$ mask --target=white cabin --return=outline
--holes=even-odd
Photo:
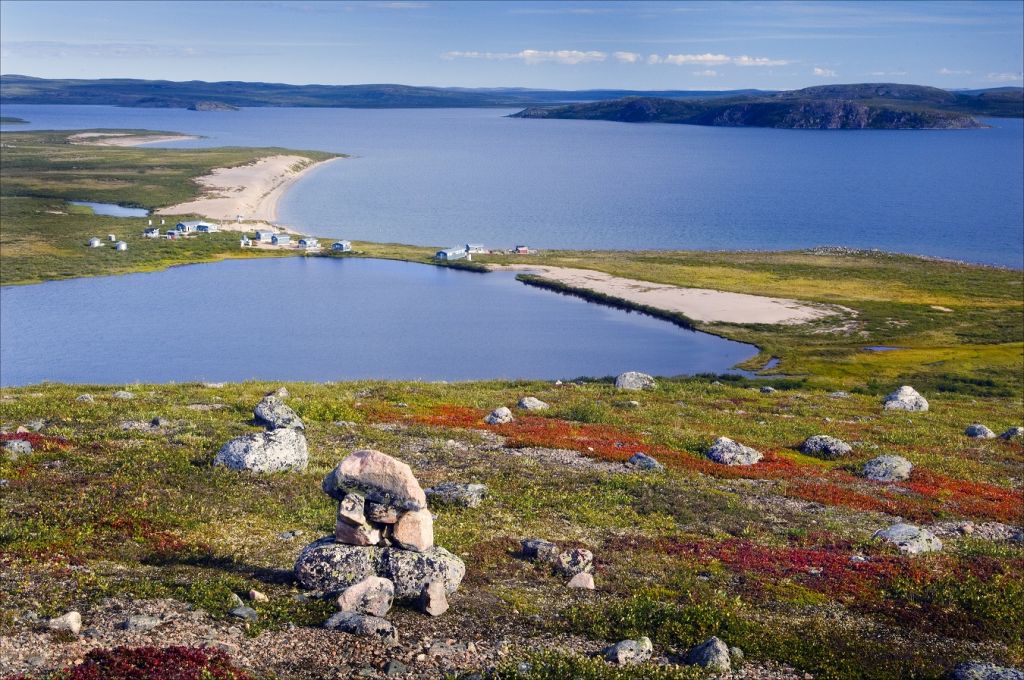
[[[255,231],[255,240],[259,242],[272,242],[273,236],[277,233],[273,231],[265,229],[260,229]]]
[[[149,238],[158,238],[160,235],[160,229],[157,227],[153,227],[151,228],[147,228],[144,232],[144,237]]]
[[[351,242],[346,240],[337,241],[332,244],[332,250],[338,252],[351,252],[352,250]]]
[[[97,237],[92,237],[88,242],[88,247],[93,248],[98,248],[102,246],[102,241]]]
[[[128,247],[127,243],[123,241],[118,241],[115,245],[115,251],[127,251]]]
[[[465,258],[468,254],[464,248],[452,248],[438,251],[435,255],[435,259],[442,261],[451,261]]]
[[[272,245],[287,245],[291,243],[291,236],[288,234],[274,234],[271,239]]]
[[[320,245],[318,239],[314,238],[307,237],[299,240],[298,245],[302,248],[309,250],[319,249]]]

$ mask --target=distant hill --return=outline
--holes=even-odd
[[[1024,115],[1024,88],[953,92],[931,87],[895,84],[854,84],[821,86],[791,91],[711,99],[695,98],[685,100],[651,97],[627,97],[614,100],[549,107],[534,106],[517,113],[515,117],[603,120],[627,122],[655,122],[718,126],[820,129],[940,129],[981,127],[974,115],[1017,117]]]
[[[769,94],[755,90],[718,91],[650,91],[604,90],[565,91],[519,88],[445,88],[384,84],[352,85],[296,85],[275,83],[186,81],[181,82],[127,79],[100,79],[94,80],[46,79],[17,75],[2,75],[0,79],[0,104],[92,104],[136,107],[204,109],[206,103],[215,102],[220,110],[230,107],[290,106],[299,107],[411,108],[422,107],[509,107],[603,100],[632,96],[645,96],[671,98],[712,98]]]

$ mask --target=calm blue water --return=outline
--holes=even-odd
[[[149,215],[149,211],[145,209],[125,207],[116,204],[79,201],[69,201],[72,205],[85,206],[91,208],[94,214],[103,216],[126,217],[145,217]]]
[[[784,249],[823,245],[865,247],[1024,267],[1024,128],[1020,119],[989,119],[992,129],[951,131],[804,131],[625,124],[594,121],[521,120],[503,117],[511,110],[477,109],[382,110],[257,108],[232,113],[102,107],[5,105],[3,114],[23,117],[32,123],[3,129],[125,127],[177,131],[206,135],[207,139],[168,146],[270,145],[351,153],[355,158],[326,166],[296,185],[281,204],[281,222],[326,236],[444,246],[472,242],[503,248],[521,243],[541,248],[704,249]]]
[[[660,375],[723,372],[756,352],[752,346],[682,329],[663,321],[595,305],[521,284],[509,273],[480,274],[394,261],[314,258],[235,261],[178,267],[162,272],[52,282],[36,285],[0,288],[0,386],[51,381],[118,384],[134,382],[276,380],[408,379],[561,378],[614,375],[629,369]]]

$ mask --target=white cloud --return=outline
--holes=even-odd
[[[791,63],[787,60],[773,59],[765,57],[753,57],[745,55],[733,56],[724,54],[705,53],[701,54],[669,54],[664,56],[650,55],[647,60],[651,64],[663,63],[677,65],[695,64],[709,66],[715,66],[729,64],[740,66],[779,66]]]
[[[940,75],[944,75],[948,76],[955,75],[968,75],[972,72],[969,70],[958,70],[950,69],[943,67],[936,72]]]
[[[1015,82],[1024,80],[1024,74],[1020,73],[990,73],[986,75],[985,80],[992,82]]]
[[[717,65],[729,63],[732,57],[722,54],[716,54],[706,53],[704,54],[672,54],[666,55],[663,59],[663,63],[678,65],[689,64],[696,64]]]
[[[813,67],[813,75],[820,77],[834,77],[837,75],[835,71],[831,69],[822,68],[818,67]]]
[[[661,57],[656,54],[650,54],[646,60],[648,64],[656,64],[661,63]]]
[[[707,69],[700,71],[694,71],[693,75],[697,76],[706,77],[716,77],[720,74],[718,72],[712,69]]]
[[[586,62],[603,61],[608,57],[606,53],[598,51],[558,50],[534,50],[528,49],[513,53],[503,52],[452,51],[441,54],[441,58],[446,60],[461,59],[508,60],[521,60],[528,64],[534,64],[550,62],[573,65]]]
[[[786,60],[771,59],[763,57],[751,57],[745,55],[733,58],[732,63],[739,66],[780,66],[789,64],[790,62]]]
[[[878,77],[891,76],[905,76],[909,74],[908,71],[902,70],[898,70],[894,71],[876,71],[870,72],[866,75]]]
[[[639,63],[642,59],[642,55],[632,52],[618,51],[613,53],[613,56],[619,61],[625,63]]]

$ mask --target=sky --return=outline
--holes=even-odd
[[[966,2],[436,2],[432,0],[289,2],[72,2],[9,0],[0,2],[0,72],[54,78],[125,78],[339,84],[376,83],[470,87],[674,89],[790,89],[828,83],[903,82],[953,89],[1024,85],[1024,1]]]

